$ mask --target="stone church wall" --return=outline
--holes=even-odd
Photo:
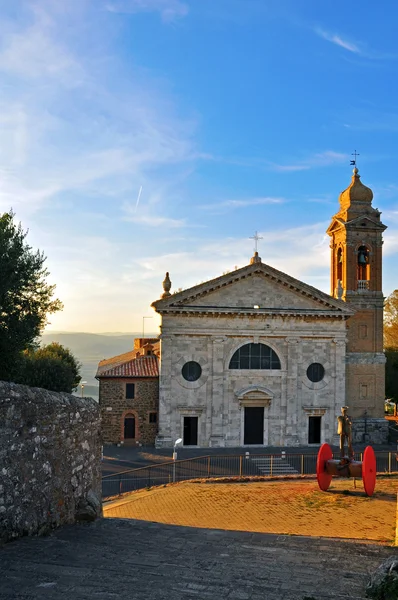
[[[101,452],[99,406],[92,398],[81,399],[65,393],[58,393],[0,381],[0,543],[24,535],[41,534],[61,525],[80,520],[91,520],[101,515]]]
[[[163,316],[162,337],[162,357],[160,381],[160,427],[157,446],[169,446],[183,434],[184,417],[198,417],[198,445],[202,447],[211,446],[225,446],[234,447],[243,445],[244,403],[250,405],[251,399],[245,400],[246,390],[250,397],[250,389],[259,390],[263,397],[259,405],[264,405],[264,445],[277,446],[295,446],[308,444],[309,417],[321,417],[322,428],[321,441],[331,442],[335,434],[336,418],[345,402],[345,322],[339,319],[322,321],[312,318],[249,316],[192,316],[188,317],[180,316]],[[281,369],[267,370],[229,370],[230,359],[237,348],[247,343],[260,343],[273,347],[281,362]],[[199,362],[202,370],[201,378],[194,382],[184,380],[181,369],[189,361]],[[314,362],[320,362],[325,367],[325,377],[320,383],[311,383],[306,374],[308,366]]]

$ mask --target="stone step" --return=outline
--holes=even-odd
[[[272,457],[272,466],[270,457],[265,457],[263,458],[253,458],[251,459],[261,473],[265,475],[271,474],[271,467],[272,469],[272,474],[298,474],[299,472],[290,464],[284,459],[277,457]]]

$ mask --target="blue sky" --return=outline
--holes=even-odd
[[[185,288],[248,263],[254,249],[251,237],[256,229],[263,238],[258,246],[263,261],[329,293],[329,239],[324,232],[338,208],[338,195],[351,182],[350,154],[357,148],[362,182],[374,190],[374,202],[388,228],[385,234],[384,289],[386,296],[398,287],[396,262],[398,257],[398,101],[398,45],[396,39],[397,3],[386,0],[379,7],[369,0],[350,5],[341,0],[159,0],[0,0],[0,212],[13,208],[29,235],[30,244],[43,250],[64,311],[51,317],[51,329],[69,331],[140,331],[143,317],[155,315],[149,305],[160,296],[165,270],[169,270],[174,289]],[[156,330],[157,318],[146,322],[146,330]]]

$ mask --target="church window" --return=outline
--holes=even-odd
[[[343,257],[343,252],[341,248],[339,248],[337,252],[337,280],[338,280],[342,281],[343,277],[342,277]]]
[[[281,367],[280,361],[277,355],[272,348],[264,344],[258,343],[250,343],[239,348],[234,354],[231,359],[229,366],[230,369],[280,369]]]
[[[154,424],[158,423],[157,422],[157,413],[155,412],[150,412],[149,415],[149,423]]]
[[[187,381],[193,382],[198,380],[202,373],[202,369],[199,363],[193,361],[189,361],[183,365],[182,370],[182,374],[183,378]]]
[[[318,363],[312,363],[307,369],[307,376],[310,381],[314,383],[321,382],[319,381],[323,380],[325,374],[325,370],[322,364]]]
[[[134,399],[135,397],[135,384],[133,383],[126,383],[126,399]]]

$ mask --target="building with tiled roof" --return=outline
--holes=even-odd
[[[171,293],[172,284],[168,272],[163,282],[163,294],[151,305],[161,317],[161,368],[158,376],[156,356],[160,357],[159,341],[153,338],[136,340],[132,352],[99,363],[97,376],[100,381],[100,401],[103,418],[104,441],[132,441],[136,443],[156,443],[157,447],[172,448],[180,437],[184,446],[197,447],[316,446],[325,442],[335,444],[339,442],[336,420],[342,407],[348,404],[354,442],[386,443],[389,423],[384,419],[385,358],[383,349],[382,237],[386,227],[380,220],[380,211],[372,206],[373,192],[362,184],[356,167],[350,185],[339,196],[340,209],[333,217],[327,232],[331,239],[331,289],[329,295],[263,262],[257,251],[258,235],[254,236],[255,250],[249,264],[190,288]]]
[[[96,377],[99,381],[99,398],[102,420],[102,435],[104,443],[119,443],[149,445],[154,444],[158,429],[159,369],[159,340],[155,338],[135,338],[134,343],[134,348],[129,352],[101,361],[98,366]]]

